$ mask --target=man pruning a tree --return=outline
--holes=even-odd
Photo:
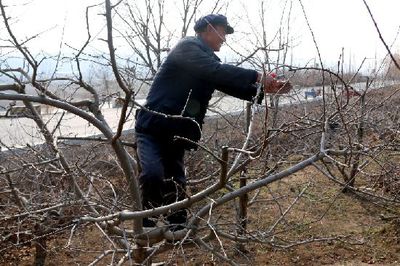
[[[176,136],[181,136],[195,141],[199,140],[202,126],[208,104],[214,91],[218,90],[235,97],[249,101],[254,101],[257,93],[258,84],[262,83],[265,93],[286,93],[290,91],[291,83],[275,80],[271,75],[264,75],[256,71],[221,63],[219,58],[213,53],[220,50],[227,34],[231,34],[235,31],[229,24],[225,16],[217,14],[210,14],[199,19],[195,24],[196,37],[184,37],[169,53],[156,75],[149,92],[145,108],[138,111],[135,125],[138,154],[142,171],[139,177],[139,182],[141,187],[144,209],[150,209],[169,204],[184,199],[186,182],[183,157],[185,149],[193,148],[193,144],[181,140],[177,141]],[[187,211],[183,209],[165,217],[172,229],[180,229],[187,221]],[[156,226],[156,220],[147,218],[143,220],[143,226],[150,227]]]

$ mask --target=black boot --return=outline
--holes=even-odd
[[[178,231],[183,229],[186,228],[187,218],[187,210],[185,209],[181,209],[167,216],[166,219],[168,221],[170,230],[174,232],[174,231]]]
[[[156,221],[154,221],[154,218],[143,218],[143,227],[154,227],[158,226],[156,225]]]
[[[146,184],[146,183],[141,185],[142,195],[142,201],[143,209],[146,210],[153,209],[158,207],[162,205],[163,198],[162,195],[161,188],[155,184]],[[143,227],[156,227],[157,223],[158,217],[149,217],[147,218],[143,218]]]

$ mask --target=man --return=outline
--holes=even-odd
[[[209,101],[216,89],[238,98],[250,101],[254,100],[257,93],[257,84],[262,81],[265,93],[287,93],[291,87],[290,83],[278,81],[270,76],[262,78],[262,74],[255,71],[220,63],[220,59],[213,53],[219,50],[225,41],[225,36],[234,32],[233,28],[229,25],[225,16],[217,14],[210,14],[199,19],[194,26],[196,37],[185,37],[171,50],[156,75],[147,97],[146,110],[142,109],[137,113],[136,134],[138,153],[142,171],[139,177],[143,200],[143,209],[148,209],[166,205],[185,198],[185,188],[186,180],[183,161],[185,146],[182,141],[178,142],[173,137],[177,135],[184,136],[196,140],[200,137],[200,133],[196,133],[194,123],[184,124],[185,119],[172,119],[171,116],[181,116],[194,119],[201,128]],[[186,210],[181,210],[167,216],[166,220],[172,225],[181,225],[185,223],[187,218]],[[157,225],[153,219],[143,219],[143,225],[150,227]],[[168,117],[161,114],[171,115]]]

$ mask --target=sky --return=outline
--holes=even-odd
[[[386,53],[383,45],[379,39],[373,23],[362,0],[301,0],[323,60],[328,65],[334,65],[344,47],[346,61],[356,67],[363,59],[367,58],[365,68],[372,68],[375,62],[374,58],[382,59]],[[41,32],[40,37],[34,39],[26,45],[35,53],[57,54],[61,46],[65,50],[74,51],[71,47],[78,48],[83,44],[87,37],[85,22],[86,6],[103,3],[98,0],[5,0],[8,14],[12,19],[13,30],[20,40],[34,36]],[[259,16],[261,8],[258,0],[231,0],[229,5],[224,11],[235,28],[235,36],[227,40],[229,45],[243,48],[251,46],[247,41],[243,41],[246,34],[259,29]],[[303,13],[299,0],[293,0],[291,23],[291,29],[294,63],[302,64],[316,58],[317,51]],[[398,15],[400,8],[400,0],[367,0],[369,5],[387,43],[394,44],[392,50],[396,53],[400,48],[400,41],[395,39],[400,26],[400,19]],[[106,51],[106,44],[98,39],[104,38],[104,18],[101,6],[90,10],[90,28],[94,42],[90,44],[91,49]],[[267,34],[274,35],[279,27],[280,16],[287,0],[268,0],[265,6],[265,12],[267,24]],[[173,22],[176,16],[173,9],[178,0],[166,0],[169,10],[167,10],[169,24]],[[7,50],[4,46],[8,37],[2,24],[0,30],[0,54],[5,54]],[[126,50],[126,45],[121,44],[118,51],[132,56],[132,51]],[[221,53],[222,58],[230,56],[228,49],[223,48]],[[199,11],[199,15],[206,11],[207,7]],[[139,2],[144,0],[135,0]]]
[[[341,48],[344,47],[347,54],[351,53],[356,61],[360,62],[365,57],[370,58],[374,58],[377,53],[377,57],[382,57],[386,52],[383,45],[379,39],[378,34],[365,6],[362,0],[337,0],[333,1],[327,0],[310,0],[304,2],[305,9],[308,15],[310,24],[314,32],[316,40],[321,49],[322,56],[327,58],[331,61],[336,59],[341,52]],[[396,0],[371,0],[366,3],[368,3],[376,20],[385,40],[388,44],[392,44],[395,39],[400,26],[400,18],[397,13],[400,9],[400,1]],[[312,47],[311,43],[310,32],[303,33],[304,47]],[[394,51],[400,48],[400,39],[395,42]]]

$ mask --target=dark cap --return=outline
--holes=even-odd
[[[224,26],[226,29],[226,34],[231,34],[235,31],[234,30],[229,24],[226,17],[224,15],[216,14],[210,14],[200,18],[195,22],[194,29],[196,33],[202,32],[207,26],[209,24],[214,25],[212,26],[219,25]]]

